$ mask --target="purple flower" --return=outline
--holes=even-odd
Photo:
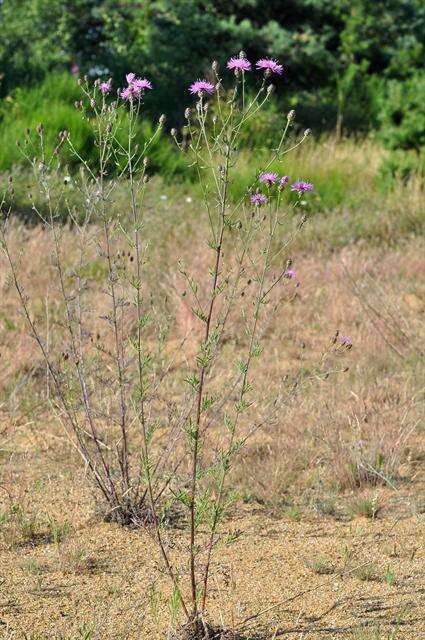
[[[270,173],[266,172],[259,175],[259,181],[268,184],[269,187],[270,186],[275,183],[279,176],[275,173]]]
[[[238,70],[243,72],[252,70],[251,69],[251,64],[246,58],[231,57],[227,63],[227,68],[231,70]]]
[[[288,176],[284,176],[280,179],[279,183],[281,187],[284,187],[289,182],[289,178]]]
[[[126,100],[136,99],[140,98],[143,90],[148,89],[152,89],[152,85],[150,81],[145,78],[142,79],[137,77],[134,73],[127,73],[126,78],[128,84],[127,88],[123,89],[120,94],[121,97]]]
[[[195,94],[202,93],[206,93],[210,95],[214,93],[215,89],[214,85],[210,83],[205,80],[198,80],[191,84],[189,88],[190,93]]]
[[[129,100],[133,98],[133,93],[131,87],[124,88],[126,89],[121,90],[120,94],[121,98],[125,100]]]
[[[297,274],[295,270],[293,269],[286,269],[284,273],[284,277],[290,279],[295,279]]]
[[[111,80],[106,81],[100,82],[99,86],[100,90],[104,95],[108,94],[111,90],[111,86],[112,84]]]
[[[142,90],[147,89],[152,89],[152,83],[148,80],[146,78],[140,79],[141,78],[136,78],[131,84],[133,91],[137,92],[138,90],[139,94]]]
[[[341,339],[341,345],[348,348],[352,346],[352,343],[349,337],[347,336],[342,336]]]
[[[303,181],[296,181],[291,185],[291,189],[292,191],[296,191],[300,194],[304,193],[305,192],[311,192],[315,189],[314,188],[313,184]]]
[[[283,71],[283,66],[277,61],[273,59],[267,58],[258,60],[256,64],[256,68],[259,69],[269,70],[274,73],[281,75]]]
[[[257,206],[262,206],[262,205],[267,203],[268,201],[268,197],[264,194],[260,193],[256,193],[250,196],[250,202]]]

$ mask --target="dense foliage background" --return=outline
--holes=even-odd
[[[20,119],[16,109],[16,91],[18,87],[31,88],[52,73],[72,72],[97,77],[114,77],[119,84],[126,71],[133,70],[149,77],[156,87],[145,105],[155,115],[164,112],[176,123],[188,101],[187,86],[194,78],[208,74],[212,57],[222,62],[243,48],[251,60],[266,55],[277,57],[285,66],[285,76],[279,81],[277,95],[282,109],[297,108],[297,122],[316,131],[335,130],[337,135],[378,130],[384,142],[394,153],[392,161],[396,169],[409,167],[422,157],[425,144],[425,72],[425,3],[420,0],[259,0],[0,0],[0,57],[2,109],[3,118],[9,115],[15,100],[14,120]]]

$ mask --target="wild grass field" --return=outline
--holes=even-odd
[[[294,236],[290,251],[292,273],[272,303],[282,305],[279,311],[269,312],[261,334],[262,357],[251,364],[256,398],[250,405],[243,447],[232,463],[229,482],[235,491],[217,538],[216,560],[211,569],[208,616],[221,628],[218,637],[244,640],[287,638],[413,639],[425,637],[425,459],[424,455],[425,225],[424,192],[419,176],[385,185],[380,170],[385,153],[374,141],[326,139],[311,140],[289,157],[283,169],[294,179],[307,178],[316,186],[304,209],[309,214],[300,234],[300,213],[284,219],[276,243],[286,234]],[[0,637],[7,639],[48,640],[161,638],[177,624],[181,612],[160,557],[151,522],[127,526],[111,521],[89,479],[91,470],[64,426],[64,414],[54,408],[57,396],[50,372],[28,328],[6,258],[1,262],[0,347]],[[149,238],[149,255],[144,266],[148,305],[160,331],[148,334],[148,344],[161,344],[153,359],[167,361],[166,402],[154,397],[153,406],[163,420],[173,412],[202,340],[202,317],[193,313],[181,264],[191,269],[201,291],[208,288],[211,256],[201,190],[194,183],[152,177],[145,192],[143,233]],[[63,298],[60,293],[51,231],[34,219],[34,205],[45,216],[40,189],[32,174],[19,168],[14,177],[15,198],[4,202],[12,208],[5,236],[36,327],[53,362],[68,360]],[[113,345],[103,317],[106,294],[105,255],[99,250],[102,227],[97,220],[80,235],[78,225],[62,221],[59,228],[61,262],[66,285],[72,284],[84,244],[84,277],[91,285],[87,341],[96,342],[99,354],[108,355]],[[163,543],[181,578],[188,576],[186,518],[174,503],[164,514]],[[222,358],[214,371],[213,392],[223,384],[232,400],[236,393],[226,369],[248,341],[243,315],[232,317],[234,329],[222,345]],[[230,200],[237,202],[263,161],[243,151],[237,179],[229,183]],[[100,446],[111,449],[105,426],[112,416],[114,395],[95,366],[99,387]],[[113,233],[108,251],[123,272],[132,270],[134,255],[123,246],[123,236]],[[120,221],[128,215],[128,181],[123,177],[116,185],[111,206]],[[82,205],[75,175],[67,176],[67,207],[77,212]],[[214,425],[202,460],[212,465],[222,437]],[[248,310],[255,299],[248,280],[238,306]],[[134,318],[123,304],[122,332],[134,330]],[[180,454],[181,442],[176,437],[170,457]],[[200,541],[208,547],[207,530],[200,527]],[[52,186],[52,195],[63,192],[60,180]],[[153,438],[153,446],[161,449],[161,433]],[[190,477],[182,473],[183,488]],[[108,369],[99,355],[99,367]],[[78,392],[69,386],[69,398]],[[2,176],[4,191],[9,177]],[[230,240],[223,251],[231,253]]]

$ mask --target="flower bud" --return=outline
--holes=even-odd
[[[94,108],[96,107],[96,103],[94,99],[91,99],[90,101],[90,105],[93,109]]]
[[[37,133],[41,135],[44,131],[44,127],[42,123],[39,123],[36,128]]]
[[[214,60],[212,63],[212,70],[216,72],[218,69],[218,64],[217,60]]]
[[[273,84],[269,84],[271,85],[268,85],[267,89],[267,93],[270,94],[274,91],[275,88]]]
[[[241,50],[239,53],[239,58],[242,59],[246,59],[246,55],[245,51]]]
[[[147,157],[146,156],[143,160],[143,165],[146,167],[149,163],[149,158]]]
[[[177,135],[177,130],[176,128],[172,128],[170,132],[171,135],[174,139]]]
[[[146,184],[149,182],[149,176],[147,175],[146,174],[143,178],[143,183]]]
[[[185,112],[184,113],[185,118],[189,120],[191,115],[191,110],[190,108],[186,108]]]
[[[218,119],[217,115],[214,115],[212,119],[213,124],[216,125],[218,121]]]
[[[159,125],[162,126],[165,124],[166,120],[166,116],[164,114],[161,114],[160,118],[159,116]]]
[[[288,121],[292,121],[295,117],[295,110],[290,110],[287,115],[287,119]]]
[[[308,137],[310,135],[311,131],[312,130],[308,128],[308,130],[307,128],[304,132],[304,137]]]

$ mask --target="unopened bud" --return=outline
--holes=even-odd
[[[81,78],[78,78],[77,82],[78,86],[81,86],[83,82]]]
[[[159,116],[159,125],[162,126],[165,124],[166,120],[166,116],[164,114],[161,114],[160,118]]]
[[[287,115],[287,119],[288,121],[292,121],[295,117],[295,110],[290,110]]]
[[[307,220],[307,215],[305,214],[304,213],[300,220],[299,224],[299,228],[300,228],[304,225]]]
[[[203,106],[204,111],[207,112],[208,110],[208,103],[205,103]]]
[[[222,89],[222,85],[219,81],[215,86],[215,90],[218,92]]]
[[[212,119],[213,124],[216,125],[218,121],[218,119],[217,115],[214,115]]]
[[[216,72],[218,69],[218,64],[217,60],[214,60],[212,63],[212,70]]]
[[[171,135],[174,139],[177,135],[177,130],[176,128],[172,128],[170,132]]]
[[[267,93],[270,94],[274,91],[275,88],[273,84],[270,84],[267,88]]]
[[[94,108],[96,107],[96,103],[94,99],[91,99],[90,101],[90,105],[93,109]]]
[[[38,134],[39,132],[40,136],[44,131],[44,127],[42,123],[39,123],[36,128]]]
[[[264,77],[267,78],[269,78],[271,76],[271,72],[272,73],[270,68],[266,68],[264,73]]]
[[[304,137],[308,137],[310,135],[311,131],[312,130],[308,128],[308,130],[307,128],[304,132]]]
[[[184,113],[185,118],[189,120],[191,115],[191,110],[190,108],[186,108],[185,112]]]
[[[242,59],[246,59],[246,55],[245,51],[241,50],[239,53],[239,58]]]
[[[146,167],[149,163],[149,158],[147,157],[146,156],[143,160],[143,165]]]
[[[143,183],[146,184],[149,182],[149,176],[147,175],[146,174],[143,178]]]

